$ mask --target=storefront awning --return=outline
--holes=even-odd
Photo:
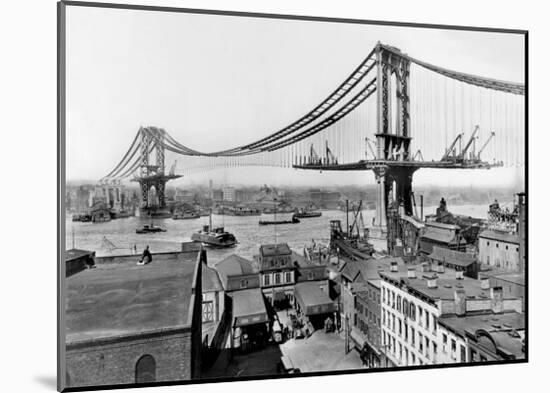
[[[296,299],[299,304],[302,311],[306,316],[321,314],[332,313],[336,311],[336,308],[334,303],[329,297],[320,287],[318,282],[303,282],[305,283],[300,283],[295,286],[295,295]]]
[[[262,293],[258,287],[254,289],[250,289],[233,292],[232,296],[233,304],[233,314],[234,326],[237,327],[258,324],[268,322],[268,317]]]

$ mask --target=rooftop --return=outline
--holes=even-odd
[[[233,318],[245,317],[259,314],[266,313],[266,309],[264,300],[262,292],[258,287],[253,289],[249,289],[237,291],[232,293],[233,305]]]
[[[366,281],[380,278],[380,271],[390,271],[392,262],[397,262],[397,265],[402,267],[406,265],[401,257],[385,257],[378,259],[373,259],[354,261],[347,261],[341,270],[342,275],[352,282],[357,281]]]
[[[486,229],[479,234],[479,238],[483,238],[501,241],[515,244],[519,244],[519,237],[517,233],[510,233],[501,231],[491,230]]]
[[[410,278],[401,269],[397,272],[391,272],[387,271],[381,272],[382,278],[393,280],[397,280],[419,294],[433,300],[454,300],[455,291],[459,289],[464,290],[468,299],[490,299],[490,289],[481,289],[481,281],[464,276],[460,279],[456,277],[456,271],[447,268],[444,273],[437,273],[432,270],[423,272],[421,265],[417,265],[413,267],[416,272],[416,278]],[[429,278],[435,278],[437,286],[433,288],[428,287]],[[504,299],[515,299],[515,297],[504,295]],[[408,270],[413,266],[409,265]]]
[[[203,264],[202,271],[202,292],[210,292],[223,291],[223,286],[218,273],[216,269]]]
[[[156,261],[153,254],[153,262],[144,266],[136,266],[137,256],[119,257],[115,263],[99,264],[96,268],[86,270],[67,279],[66,310],[66,343],[86,340],[141,333],[166,328],[181,327],[188,326],[188,318],[190,313],[193,281],[197,258],[197,253],[175,253]]]
[[[267,256],[283,255],[287,255],[291,254],[291,250],[287,243],[280,243],[276,244],[260,245],[260,255],[264,257]]]
[[[443,243],[451,243],[456,237],[455,232],[436,227],[432,227],[426,226],[426,229],[424,233],[421,237],[423,239],[428,239]]]
[[[295,289],[296,293],[296,297],[302,301],[304,306],[308,307],[329,304],[333,303],[328,294],[323,291],[319,286],[319,282],[304,282],[296,284]]]
[[[253,262],[238,255],[232,254],[216,264],[215,268],[218,272],[220,278],[225,287],[227,287],[227,281],[230,276],[248,275],[257,273],[257,270],[254,266]]]
[[[518,272],[510,272],[502,269],[498,269],[488,265],[481,265],[481,268],[479,272],[480,275],[486,277],[493,278],[509,282],[515,284],[525,286],[525,274]]]
[[[80,258],[84,256],[94,256],[96,252],[78,249],[70,249],[65,252],[65,260],[67,261],[74,260]]]
[[[438,261],[458,266],[466,267],[476,262],[476,258],[473,254],[457,251],[452,250],[445,248],[434,246],[433,250],[429,257]]]
[[[427,227],[432,227],[449,230],[450,231],[455,231],[460,230],[460,227],[456,225],[443,223],[433,221],[429,221],[425,223],[426,228]]]
[[[486,313],[467,315],[462,317],[452,316],[443,316],[438,320],[442,325],[463,337],[467,333],[475,338],[477,332],[482,331],[489,333],[499,350],[512,354],[519,358],[524,356],[522,349],[522,342],[525,326],[525,315],[517,312],[505,312],[500,314]]]

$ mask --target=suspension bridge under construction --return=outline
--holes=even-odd
[[[181,144],[165,130],[153,126],[141,127],[120,162],[100,182],[107,183],[127,178],[140,184],[142,195],[142,209],[151,207],[149,192],[153,186],[158,194],[158,210],[166,207],[164,194],[166,182],[179,177],[220,168],[255,166],[269,166],[322,171],[373,171],[378,187],[376,202],[377,209],[374,225],[383,229],[387,226],[389,204],[397,204],[404,217],[413,217],[414,196],[412,187],[413,173],[422,168],[455,169],[488,169],[499,166],[524,166],[525,152],[525,86],[520,83],[503,81],[443,68],[412,57],[397,48],[379,43],[335,90],[303,116],[277,131],[258,132],[265,137],[247,144],[219,151],[203,152]],[[167,171],[165,164],[168,154],[174,155],[181,167],[174,165]],[[292,94],[299,94],[299,88],[295,88]]]

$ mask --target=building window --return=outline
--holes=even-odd
[[[453,352],[453,354],[456,350],[456,341],[453,339],[451,339],[451,352]]]
[[[269,275],[265,275],[264,278],[264,285],[266,286],[270,285],[270,277]]]
[[[487,240],[487,246],[491,245],[490,244],[489,240],[488,242]]]
[[[398,320],[398,333],[400,337],[402,334],[402,325],[401,320]]]
[[[429,330],[429,323],[430,315],[426,310],[425,315],[425,326],[426,330]]]
[[[401,297],[399,294],[397,297],[397,311],[400,312],[401,312]]]
[[[309,271],[307,276],[308,280],[313,280],[314,278],[313,272]]]
[[[275,284],[280,284],[281,282],[281,277],[280,273],[275,273]]]
[[[290,272],[286,272],[285,275],[285,282],[289,283],[292,282],[292,273]]]
[[[422,353],[423,351],[423,337],[421,333],[419,331],[418,336],[418,347],[420,352]]]
[[[462,363],[466,362],[466,351],[465,347],[461,345],[460,348],[460,362]]]
[[[137,362],[135,368],[135,383],[141,383],[156,382],[156,363],[154,358],[150,355],[143,355]]]
[[[419,316],[418,321],[419,325],[422,326],[423,309],[419,306],[418,307],[418,318]]]
[[[430,346],[430,342],[428,338],[429,337],[425,337],[425,349],[426,353],[425,354],[427,358],[431,357],[429,356]]]
[[[246,280],[241,280],[240,285],[241,283],[241,288],[246,288],[248,285],[248,281]]]
[[[214,315],[213,302],[211,301],[207,301],[203,303],[202,323],[203,322],[212,322],[214,319]]]
[[[496,248],[499,248],[499,244],[497,242],[496,244]]]
[[[411,327],[411,345],[414,346],[415,344],[415,332],[414,328]]]

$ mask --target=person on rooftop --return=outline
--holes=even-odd
[[[140,261],[141,262],[144,264],[146,264],[152,262],[152,255],[150,251],[149,250],[149,246],[148,244],[143,252],[142,257]]]

